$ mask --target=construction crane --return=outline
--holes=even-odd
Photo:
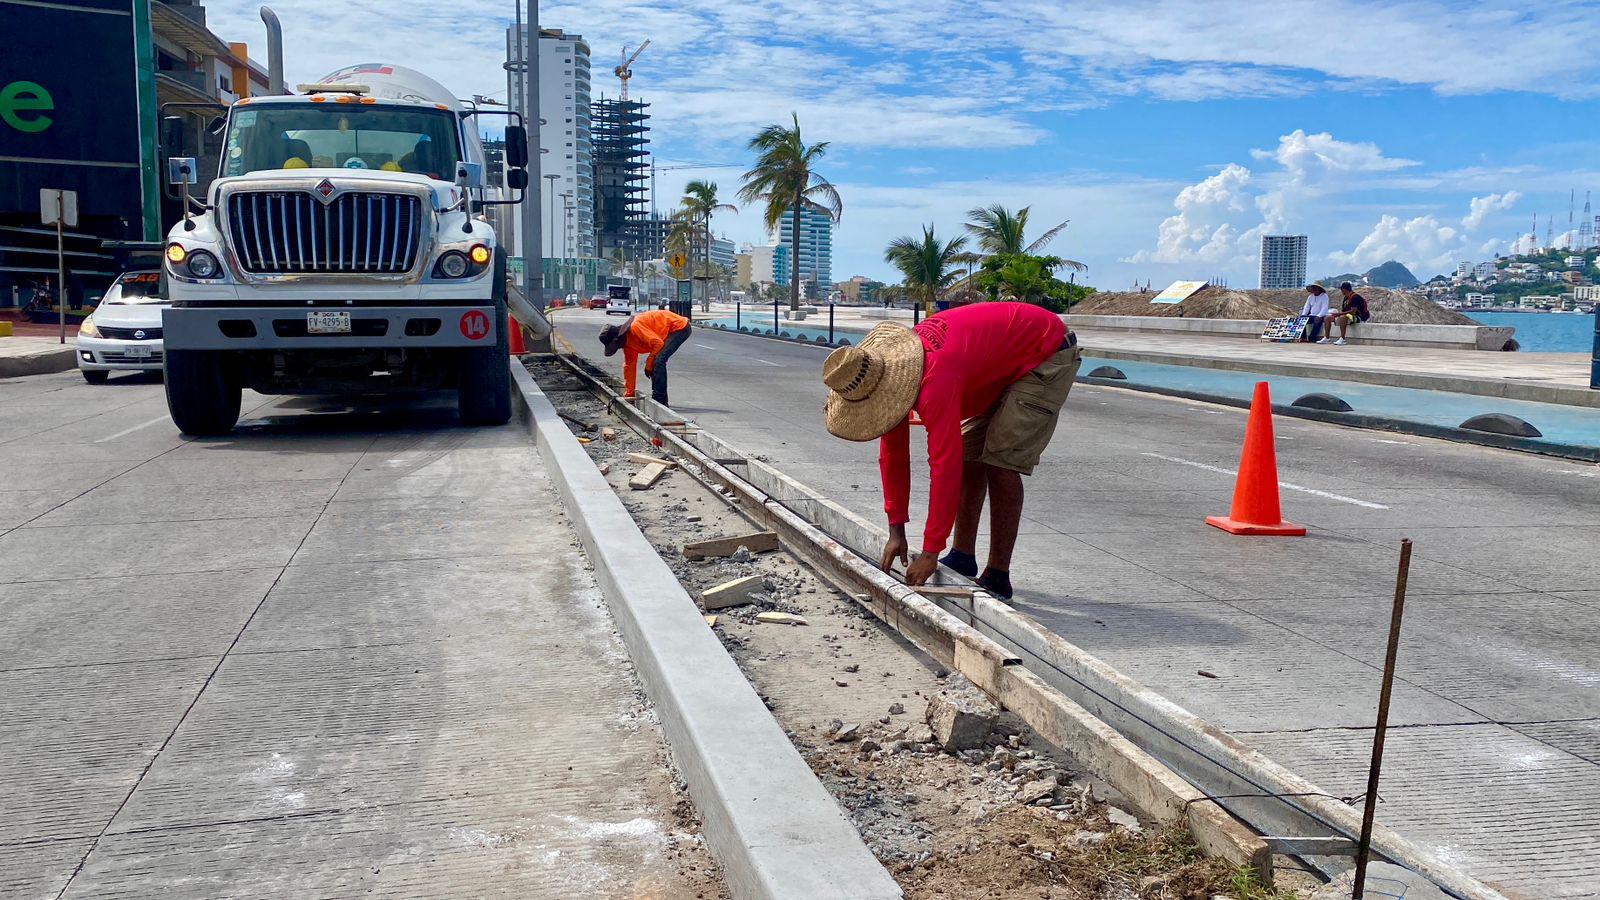
[[[622,62],[614,69],[614,73],[619,79],[621,84],[620,91],[620,98],[623,102],[628,100],[628,82],[632,76],[631,65],[650,44],[650,40],[646,39],[629,55],[626,43],[622,50]]]

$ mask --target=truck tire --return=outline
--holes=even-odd
[[[224,354],[219,351],[169,350],[165,352],[164,369],[165,391],[170,415],[182,433],[193,436],[211,436],[227,434],[234,428],[240,414],[241,386],[229,373]]]
[[[509,421],[511,414],[510,389],[510,357],[507,306],[501,297],[494,307],[496,341],[491,347],[473,348],[463,351],[463,366],[458,379],[458,413],[463,425],[471,426],[491,426],[502,425]]]

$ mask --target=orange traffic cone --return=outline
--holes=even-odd
[[[509,351],[511,355],[520,355],[527,352],[524,341],[521,324],[514,318],[508,317],[506,323],[510,331],[509,338]]]
[[[1208,516],[1206,523],[1235,535],[1272,535],[1291,536],[1306,535],[1306,528],[1283,520],[1281,513],[1268,382],[1258,382],[1255,387],[1231,509],[1228,516]]]

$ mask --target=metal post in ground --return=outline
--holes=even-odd
[[[1358,841],[1352,900],[1362,900],[1371,842],[1391,696],[1395,673],[1412,546],[1412,541],[1408,538],[1402,540],[1380,696],[1363,815],[1361,835]]]
[[[913,324],[914,326],[920,323],[922,308],[921,303],[913,304]]]
[[[774,324],[773,333],[775,337],[779,335],[779,302],[774,300],[773,307],[773,320]]]
[[[63,222],[66,217],[65,202],[63,201],[57,215],[56,221],[57,255],[58,266],[57,271],[56,298],[58,314],[58,321],[59,343],[65,345],[67,300],[66,291],[64,257],[64,243]]]
[[[828,342],[831,346],[835,341],[835,333],[834,329],[835,323],[835,304],[829,303],[829,321]]]
[[[742,302],[736,302],[736,318],[735,329],[736,331],[741,330],[742,308]]]
[[[1593,309],[1595,321],[1592,351],[1591,374],[1590,389],[1600,390],[1600,301],[1597,301]]]

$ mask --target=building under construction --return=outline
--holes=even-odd
[[[603,98],[593,103],[591,111],[592,144],[595,175],[595,223],[599,256],[608,259],[617,248],[623,248],[630,260],[650,254],[643,226],[647,215],[648,149],[648,104],[634,100],[612,100]]]

